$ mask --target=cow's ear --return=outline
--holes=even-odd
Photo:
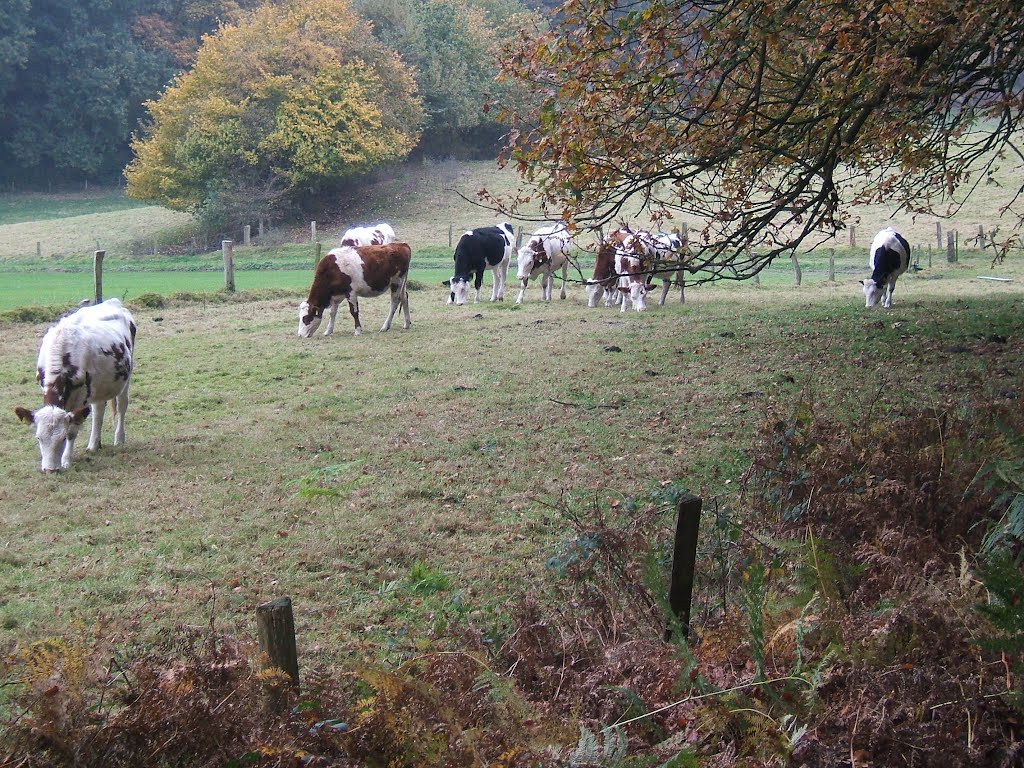
[[[446,287],[450,287],[452,281],[450,279],[442,282],[442,285]]]
[[[72,423],[81,425],[91,412],[91,407],[87,405],[77,409],[70,414]]]
[[[22,407],[16,407],[15,412],[20,421],[27,424],[34,424],[34,412]]]

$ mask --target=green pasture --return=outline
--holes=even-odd
[[[850,424],[869,412],[878,420],[907,409],[956,407],[948,393],[996,398],[1024,392],[1024,296],[1016,283],[984,284],[963,266],[935,280],[912,275],[900,283],[892,311],[865,311],[858,293],[825,285],[705,288],[643,314],[586,308],[581,291],[562,301],[445,306],[443,288],[428,287],[412,295],[413,328],[376,334],[387,300],[364,301],[365,335],[355,338],[344,315],[334,336],[296,339],[293,301],[195,304],[136,310],[139,332],[126,447],[105,447],[93,456],[83,449],[69,472],[42,477],[32,431],[14,419],[13,407],[39,404],[33,366],[43,324],[4,324],[0,338],[0,412],[9,414],[0,433],[0,538],[0,643],[5,649],[50,635],[100,627],[122,651],[161,644],[175,626],[207,626],[250,637],[255,605],[286,594],[295,600],[302,663],[333,663],[362,654],[400,657],[465,629],[497,636],[516,597],[554,577],[545,564],[574,533],[567,515],[626,514],[670,481],[729,503],[760,425],[806,401]],[[423,573],[436,574],[439,587],[425,593],[413,587]],[[1013,343],[988,345],[994,333]]]

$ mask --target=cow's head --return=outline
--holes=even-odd
[[[308,300],[304,300],[299,306],[298,317],[298,327],[297,336],[304,338],[310,338],[320,325],[324,311],[322,307],[314,306],[310,305]]]
[[[605,291],[604,287],[600,281],[595,280],[586,282],[586,290],[588,303],[588,307],[596,307],[604,295]]]
[[[870,278],[862,281],[863,289],[866,301],[866,308],[877,306],[885,288]]]
[[[518,266],[517,275],[519,280],[527,279],[538,269],[550,261],[544,242],[539,238],[531,240],[518,250],[517,259]]]
[[[450,281],[450,292],[448,304],[465,305],[467,300],[469,291],[469,280],[468,276],[455,275]]]
[[[630,281],[629,288],[629,296],[633,310],[639,312],[647,310],[646,297],[648,288],[645,282],[641,281]]]
[[[75,440],[83,422],[90,412],[90,407],[86,406],[70,412],[64,410],[57,406],[47,405],[34,412],[20,407],[15,408],[15,413],[22,422],[34,425],[41,457],[41,471],[48,473],[66,469],[70,463],[70,453],[67,457],[67,463],[63,462],[67,442]]]

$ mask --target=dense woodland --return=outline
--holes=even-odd
[[[158,99],[174,78],[193,67],[204,36],[214,34],[223,25],[237,24],[264,3],[254,0],[9,0],[0,21],[0,179],[7,189],[79,188],[83,183],[120,184],[123,170],[132,157],[131,140],[148,118],[145,102]],[[509,19],[529,10],[544,12],[544,3],[515,0],[387,0],[383,2],[353,1],[352,10],[374,24],[374,33],[382,45],[401,52],[402,61],[412,70],[425,111],[418,147],[424,152],[494,155],[500,134],[493,114],[482,111],[496,72],[496,61],[479,50],[466,57],[467,39],[458,39],[463,27],[452,22],[469,20],[498,39]],[[271,0],[267,5],[280,10],[288,3]],[[462,69],[454,74],[449,63],[457,58]]]

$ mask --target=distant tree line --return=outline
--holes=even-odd
[[[15,189],[117,182],[130,164],[138,195],[186,209],[216,208],[223,214],[234,205],[231,187],[246,189],[269,206],[286,199],[291,206],[378,164],[417,152],[436,155],[495,156],[503,132],[489,103],[505,106],[528,95],[495,81],[499,55],[519,30],[538,23],[536,11],[551,3],[510,0],[178,0],[7,0],[0,22],[0,182]]]

